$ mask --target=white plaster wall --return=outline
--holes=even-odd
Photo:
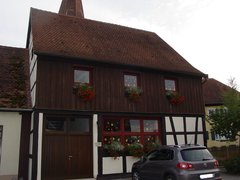
[[[194,144],[195,140],[195,134],[191,134],[187,135],[187,144]]]
[[[167,135],[166,138],[166,145],[175,145],[174,139],[173,135]]]
[[[176,133],[177,132],[183,132],[184,130],[184,128],[183,117],[173,117],[173,121]],[[172,132],[172,128],[171,126],[170,119],[169,117],[165,117],[166,131],[167,132]]]
[[[131,156],[127,156],[126,158],[127,172],[128,173],[130,173],[132,169],[132,165],[140,159],[140,158],[135,157]]]
[[[173,121],[176,133],[177,132],[184,133],[184,124],[183,117],[179,117],[175,116],[174,118],[173,116]],[[194,133],[196,130],[196,117],[186,117],[186,132],[190,132]],[[167,115],[165,118],[165,124],[166,132],[173,132],[172,129],[170,121],[170,119]],[[174,138],[174,136],[172,135],[167,135],[166,138],[166,144],[169,145],[175,145]],[[199,117],[198,118],[198,127],[197,131],[200,132],[204,131],[203,130],[203,118]],[[187,143],[194,143],[195,141],[195,134],[188,134],[187,137]],[[197,143],[203,145],[204,143],[204,135],[202,134],[198,134],[197,137]],[[178,144],[185,144],[185,139],[184,135],[177,135]]]
[[[185,139],[184,135],[177,135],[178,144],[181,145],[181,144],[185,144]]]
[[[175,125],[175,131],[178,132],[183,132],[184,130],[184,128],[183,117],[173,117],[174,127]]]
[[[39,120],[38,135],[38,159],[37,174],[37,180],[41,180],[41,175],[42,159],[42,144],[43,128],[43,113],[39,113]]]
[[[197,139],[197,144],[204,145],[204,135],[200,134],[198,134]]]
[[[198,120],[198,131],[203,131],[203,119],[199,117]]]
[[[94,114],[93,117],[93,172],[94,178],[96,178],[98,174],[98,146],[101,146],[101,143],[98,143],[97,138],[98,128],[97,123],[98,119],[98,115],[96,114]]]
[[[30,33],[29,48],[29,55],[30,59],[29,57],[30,69],[30,85],[31,93],[32,105],[35,106],[36,86],[37,69],[37,55],[33,54],[33,57],[32,55],[33,51],[32,50],[33,45],[32,38],[32,32]]]
[[[189,132],[194,132],[195,131],[196,121],[196,117],[187,117],[186,120],[186,126],[187,132],[191,131]]]
[[[165,117],[165,120],[166,132],[172,132],[172,129],[169,117]]]
[[[103,174],[110,174],[119,173],[123,173],[123,164],[122,157],[117,157],[119,158],[115,159],[112,157],[104,157],[103,160]]]
[[[3,125],[2,147],[2,150],[0,164],[0,176],[3,175],[17,175],[18,173],[19,153],[20,146],[21,120],[21,116],[19,113],[15,112],[0,112],[0,125]]]
[[[28,178],[29,180],[32,179],[32,159],[29,159],[29,163],[28,174]]]

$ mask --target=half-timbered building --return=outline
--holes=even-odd
[[[124,148],[134,143],[144,146],[148,144],[155,145],[168,144],[207,144],[204,137],[205,129],[204,103],[201,83],[208,76],[195,68],[155,33],[108,23],[85,19],[81,0],[63,0],[58,14],[31,8],[27,41],[29,53],[30,91],[33,111],[31,120],[29,158],[28,178],[45,180],[60,179],[102,178],[117,175],[125,175],[131,172],[131,166],[135,159],[123,150]],[[108,148],[114,145],[119,150],[117,156],[113,155]]]

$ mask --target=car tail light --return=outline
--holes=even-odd
[[[189,163],[183,162],[181,162],[177,164],[177,167],[180,169],[188,170],[193,168],[193,165]]]
[[[214,163],[214,167],[217,168],[218,168],[219,164],[217,160],[215,160]]]

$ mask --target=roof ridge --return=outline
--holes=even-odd
[[[124,28],[128,28],[134,30],[145,32],[147,32],[153,34],[154,34],[159,37],[155,32],[151,31],[138,28],[128,26],[114,23],[111,22],[101,21],[96,20],[87,18],[82,18],[75,16],[71,16],[64,14],[60,14],[58,13],[45,10],[43,10],[31,7],[32,10],[40,11],[54,15],[59,16],[61,16],[67,18],[74,19],[82,21],[91,21],[97,23],[101,23],[103,24],[116,26]]]

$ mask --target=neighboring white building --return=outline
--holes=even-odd
[[[28,152],[25,150],[29,148],[30,121],[31,107],[29,92],[28,88],[29,80],[28,76],[29,69],[27,64],[28,52],[26,49],[6,47],[0,46],[0,180],[16,180],[25,175],[28,171]]]

